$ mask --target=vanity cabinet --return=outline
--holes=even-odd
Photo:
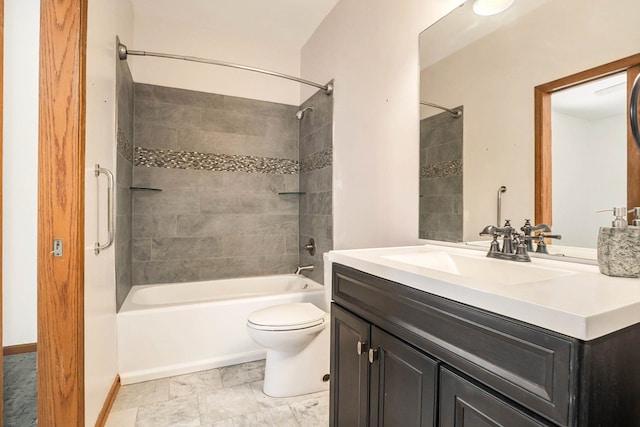
[[[443,427],[468,427],[475,426],[498,427],[505,426],[534,427],[549,426],[547,424],[535,419],[519,410],[507,402],[503,401],[480,387],[445,368],[441,368],[440,377],[440,391],[439,400],[440,420],[439,425]]]
[[[339,264],[333,264],[332,290],[331,399],[331,426],[490,426],[495,425],[524,426],[613,426],[640,425],[640,365],[637,358],[640,353],[640,333],[637,325],[589,342],[585,342],[425,292]]]
[[[331,425],[354,426],[417,426],[426,427],[433,426],[436,421],[436,406],[438,362],[404,342],[334,304],[332,308],[332,346],[341,350],[333,353],[332,365],[333,369],[331,388],[332,400]]]

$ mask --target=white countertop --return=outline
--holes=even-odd
[[[499,314],[582,340],[591,340],[640,322],[640,278],[615,278],[600,274],[597,266],[533,258],[531,263],[518,263],[526,269],[528,265],[552,269],[563,270],[567,273],[560,277],[517,284],[500,284],[485,280],[479,280],[435,270],[386,258],[388,256],[426,252],[444,252],[472,257],[484,258],[487,262],[494,263],[496,277],[500,276],[500,265],[516,261],[485,259],[486,252],[460,247],[433,245],[332,251],[325,254],[325,278],[330,277],[331,263],[338,263],[436,295]]]

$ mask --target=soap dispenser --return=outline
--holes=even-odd
[[[625,207],[606,209],[597,212],[613,212],[614,218],[611,227],[602,227],[599,229],[597,245],[597,258],[600,272],[608,276],[621,277],[640,277],[640,227],[628,227],[626,217],[627,212]]]

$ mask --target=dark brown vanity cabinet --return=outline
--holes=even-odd
[[[332,426],[346,427],[367,426],[457,426],[561,426],[565,427],[616,426],[640,426],[640,326],[635,325],[589,342],[582,341],[418,290],[338,264],[334,264],[332,286],[331,390],[330,417]]]
[[[350,426],[410,426],[429,427],[435,424],[438,365],[436,361],[404,342],[334,304],[332,308],[332,337],[333,347],[341,350],[332,353],[332,400],[331,425]]]

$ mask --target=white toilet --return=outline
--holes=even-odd
[[[328,389],[329,379],[330,318],[328,313],[310,303],[291,303],[269,307],[249,314],[247,323],[248,331],[253,340],[267,350],[263,392],[267,395],[274,397],[287,397],[316,392]]]

